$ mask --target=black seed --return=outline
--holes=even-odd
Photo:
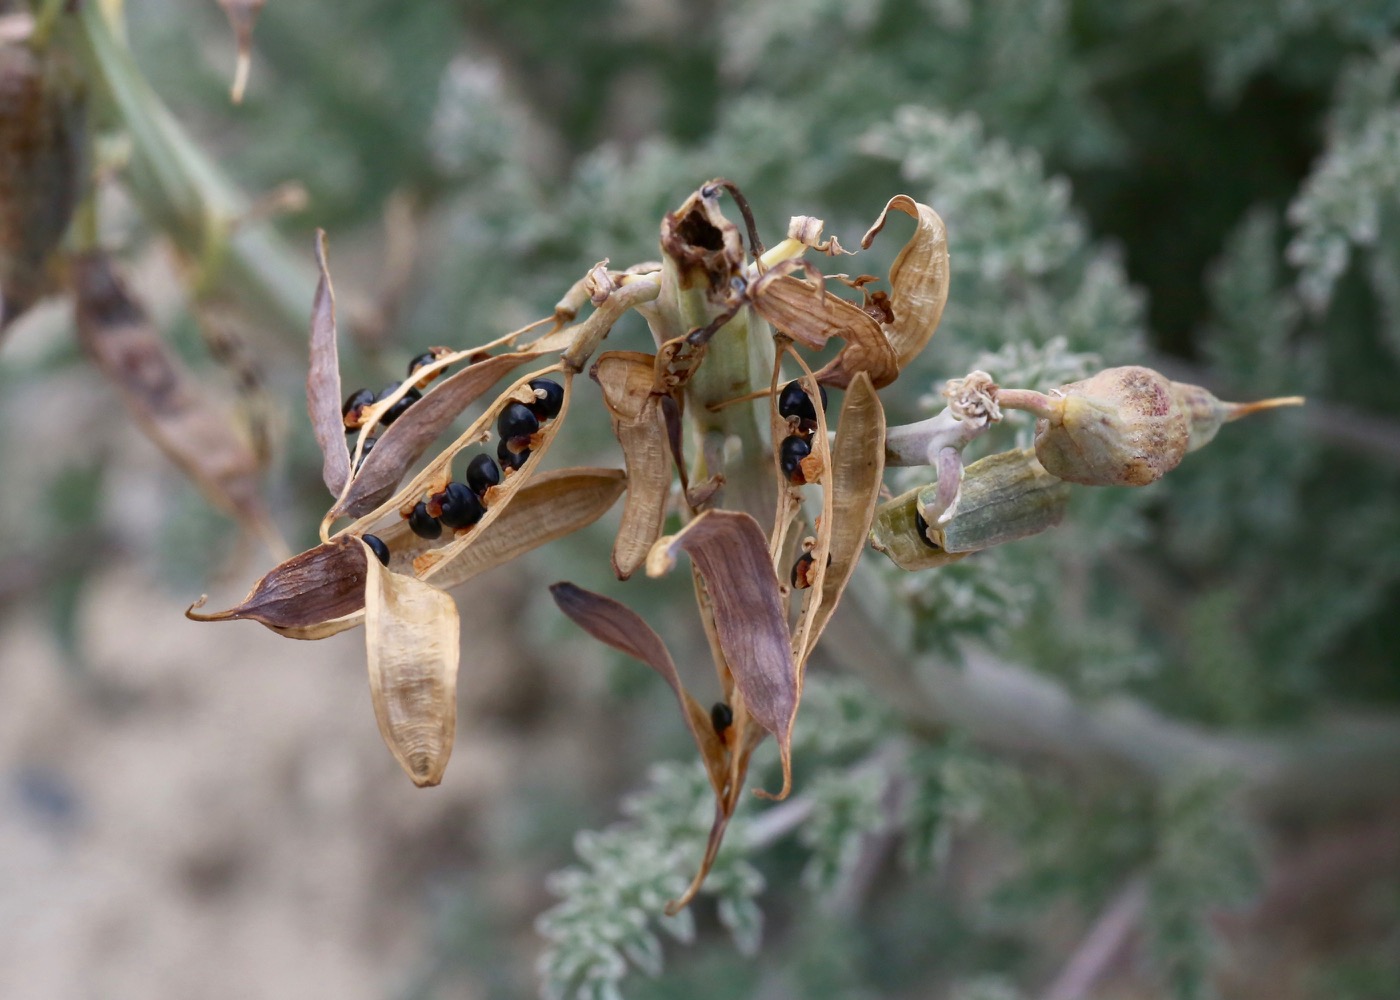
[[[486,509],[477,494],[466,485],[459,482],[451,482],[438,500],[441,512],[440,521],[446,527],[455,529],[468,527],[477,523],[484,516]]]
[[[374,447],[378,437],[370,437],[365,440],[362,448],[360,461],[356,467],[356,472],[364,462]],[[353,453],[353,442],[349,445]]]
[[[517,470],[521,468],[529,457],[531,452],[527,449],[517,453],[509,449],[507,440],[503,439],[498,445],[497,454],[501,468]]]
[[[499,484],[501,480],[501,471],[498,465],[489,455],[481,454],[473,458],[466,470],[466,485],[479,496],[484,496],[488,488]]]
[[[929,525],[923,515],[916,500],[915,507],[916,525],[918,534],[921,541],[927,546],[933,549],[942,551],[942,547],[928,536]]]
[[[724,702],[717,702],[712,706],[711,713],[712,724],[717,734],[721,734],[733,724],[733,712],[730,706]]]
[[[422,394],[417,388],[410,388],[400,400],[396,403],[381,417],[380,422],[383,426],[388,426],[400,417],[413,403],[422,398]],[[375,401],[381,401],[387,398],[399,388],[399,384],[392,384],[381,391]]]
[[[539,430],[540,420],[530,408],[518,402],[511,402],[502,411],[498,418],[497,429],[502,440],[529,438]]]
[[[786,384],[779,394],[778,405],[779,414],[784,417],[797,417],[801,419],[816,420],[816,413],[812,401],[805,391],[800,380],[795,380]]]
[[[543,398],[537,396],[535,402],[528,407],[542,421],[554,418],[560,412],[563,402],[563,388],[559,383],[547,378],[540,378],[532,380],[528,385],[530,389],[545,392]]]
[[[390,560],[390,552],[386,544],[378,536],[371,534],[366,534],[361,537],[381,563],[387,566]]]
[[[418,369],[433,363],[436,359],[434,351],[428,351],[416,357],[409,362],[407,369],[407,376],[412,377]]]
[[[342,408],[343,422],[348,429],[358,428],[362,422],[362,411],[375,401],[375,396],[374,392],[366,388],[356,390],[347,397]]]
[[[780,467],[785,477],[792,483],[796,485],[802,485],[807,482],[800,464],[811,452],[811,446],[805,438],[797,435],[792,435],[783,440],[780,447]]]
[[[409,528],[417,535],[422,538],[431,540],[440,537],[442,530],[442,526],[440,522],[429,514],[425,504],[420,502],[414,508],[408,519]]]

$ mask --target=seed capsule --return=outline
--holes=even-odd
[[[1035,452],[1046,471],[1063,480],[1086,485],[1140,486],[1152,483],[1179,464],[1189,448],[1188,418],[1173,392],[1172,383],[1154,370],[1138,366],[1105,369],[1088,379],[1059,387],[1058,414],[1039,419],[1036,426]]]
[[[1262,410],[1285,406],[1303,405],[1304,399],[1298,396],[1267,399],[1250,403],[1233,403],[1221,401],[1210,392],[1202,387],[1173,381],[1171,385],[1177,401],[1186,414],[1189,428],[1189,440],[1187,451],[1194,451],[1212,441],[1223,424]]]
[[[422,393],[416,388],[410,388],[401,399],[390,408],[380,419],[380,423],[384,426],[388,426],[398,419],[413,403],[422,398]],[[376,401],[381,401],[387,398],[399,388],[399,384],[392,384],[381,391],[376,398]]]
[[[806,479],[800,463],[811,453],[811,444],[804,438],[797,435],[791,435],[783,440],[780,446],[780,467],[787,480],[796,485],[802,485],[806,483]]]
[[[480,497],[484,497],[487,490],[492,486],[498,485],[501,481],[501,471],[498,465],[489,455],[481,454],[473,458],[466,470],[466,485]]]
[[[534,404],[529,404],[529,408],[541,422],[556,417],[562,408],[563,400],[563,388],[559,383],[547,378],[537,378],[528,383],[530,389],[535,391],[544,393],[543,397],[537,395]]]
[[[424,539],[432,540],[440,537],[442,532],[442,525],[438,519],[431,516],[428,511],[425,503],[419,502],[414,508],[408,519],[409,526],[413,533]]]
[[[452,482],[437,499],[441,511],[439,518],[442,525],[454,529],[468,527],[477,523],[484,516],[486,509],[477,494],[466,485],[459,482]]]
[[[516,453],[510,449],[507,439],[503,439],[498,443],[497,455],[502,469],[519,470],[530,456],[530,451],[526,449]]]
[[[366,388],[356,390],[347,397],[342,409],[343,421],[346,429],[356,429],[363,425],[363,411],[375,401],[375,392]]]
[[[716,702],[711,708],[711,721],[716,733],[721,734],[733,724],[733,710],[726,702]]]
[[[530,408],[518,402],[511,402],[502,411],[497,420],[497,431],[503,441],[529,438],[539,430],[540,420]]]
[[[363,540],[383,565],[389,565],[390,557],[390,552],[385,542],[377,536],[372,534],[366,534],[362,536]]]

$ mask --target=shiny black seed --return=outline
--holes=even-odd
[[[495,461],[487,454],[476,455],[468,465],[466,471],[466,485],[479,496],[484,496],[488,488],[499,484],[501,480],[501,470]]]
[[[502,439],[506,440],[530,437],[539,430],[540,420],[530,408],[518,402],[511,402],[502,411],[497,420],[497,431]]]
[[[717,702],[711,708],[711,720],[716,733],[721,734],[733,724],[733,710],[726,702]]]
[[[377,437],[369,437],[364,441],[361,453],[360,461],[356,467],[356,472],[364,462],[374,447],[377,441]],[[353,453],[353,442],[350,446]]]
[[[542,398],[537,395],[534,403],[529,406],[532,412],[542,421],[553,418],[559,414],[563,404],[563,388],[559,383],[547,378],[539,378],[531,381],[528,385],[531,390],[542,391],[546,394]]]
[[[421,502],[415,506],[408,519],[409,528],[417,535],[422,538],[431,540],[440,537],[442,530],[442,526],[440,522],[429,514],[425,504]]]
[[[918,534],[921,541],[927,546],[933,549],[941,551],[942,547],[931,539],[928,534],[929,526],[920,509],[916,501],[915,506],[916,525]]]
[[[800,380],[793,380],[785,385],[780,392],[778,402],[778,411],[782,417],[797,417],[804,420],[816,420],[816,412],[811,399],[804,390]],[[825,396],[823,391],[823,405],[825,405]]]
[[[358,428],[362,421],[362,410],[374,402],[375,398],[373,391],[366,388],[354,390],[346,399],[342,409],[343,420],[346,427],[350,429]]]
[[[416,357],[409,362],[407,369],[407,376],[412,377],[418,369],[427,366],[435,361],[436,357],[433,351],[428,351]]]
[[[361,537],[381,563],[387,566],[390,560],[390,552],[385,542],[377,536],[372,534],[366,534]]]
[[[796,485],[802,485],[807,482],[800,463],[811,453],[810,443],[803,437],[796,435],[791,435],[783,440],[780,446],[780,467],[785,477],[792,483]]]
[[[438,500],[441,512],[439,518],[443,526],[454,529],[468,527],[477,523],[484,515],[486,510],[478,495],[465,484],[458,482],[451,482]]]
[[[518,453],[511,451],[508,446],[508,442],[504,439],[498,444],[497,455],[501,468],[517,470],[523,466],[530,455],[530,451],[527,449]]]
[[[417,388],[410,388],[401,399],[390,408],[379,420],[382,425],[387,426],[391,424],[401,416],[413,403],[422,398],[422,394]],[[375,401],[381,401],[387,398],[399,388],[399,384],[392,384],[381,391]]]

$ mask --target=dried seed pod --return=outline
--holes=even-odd
[[[1140,486],[1150,484],[1177,466],[1188,450],[1189,434],[1188,419],[1172,388],[1172,383],[1157,372],[1139,365],[1106,369],[1085,380],[1061,386],[1038,411],[1041,417],[1036,426],[1035,452],[1047,471],[1068,482],[1100,486]],[[1021,393],[1001,392],[997,398],[1002,406],[1015,405]]]
[[[949,281],[949,258],[945,226],[936,212],[906,195],[897,195],[889,201],[880,216],[861,240],[861,248],[869,248],[883,227],[891,210],[896,210],[916,218],[917,229],[901,250],[890,270],[889,280],[892,290],[889,303],[894,316],[883,327],[895,352],[901,369],[922,351],[938,327],[948,295]]]
[[[1210,392],[1202,387],[1172,381],[1171,386],[1178,403],[1185,412],[1188,422],[1189,433],[1188,452],[1196,450],[1212,441],[1223,424],[1260,411],[1277,407],[1302,405],[1305,401],[1301,396],[1282,397],[1267,399],[1250,403],[1232,403],[1221,401]]]
[[[932,568],[956,561],[971,553],[1036,534],[1060,523],[1067,508],[1071,486],[1046,472],[1031,449],[1008,451],[984,458],[966,468],[958,499],[940,523],[927,523],[920,510],[934,502],[937,494],[937,483],[914,489],[879,507],[871,534],[871,544],[905,570]]]

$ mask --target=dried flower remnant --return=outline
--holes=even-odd
[[[230,91],[230,98],[234,104],[241,104],[246,88],[251,62],[252,33],[258,16],[267,0],[218,0],[224,9],[234,33],[237,47],[237,59],[234,78]]]

